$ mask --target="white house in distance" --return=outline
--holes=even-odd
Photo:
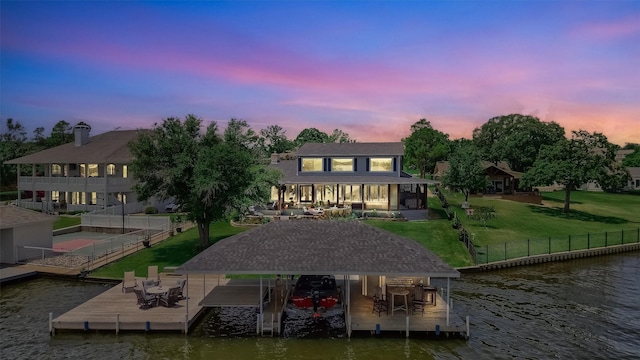
[[[18,247],[27,246],[51,248],[53,239],[52,226],[57,217],[25,209],[10,205],[8,206],[0,206],[0,248],[0,263],[13,264],[18,261]],[[34,249],[23,249],[19,255],[23,258],[35,257],[39,255],[41,251]]]
[[[86,211],[101,210],[111,206],[113,213],[119,213],[123,208],[125,213],[137,212],[144,210],[144,205],[137,202],[136,194],[132,190],[134,181],[128,168],[132,158],[128,145],[133,140],[137,138],[143,130],[110,131],[93,137],[89,136],[91,128],[82,122],[74,127],[75,141],[8,161],[7,164],[18,164],[18,174],[25,173],[25,167],[30,170],[30,175],[18,176],[19,206],[48,212],[59,208],[69,211]],[[27,194],[27,198],[22,198],[23,194]]]

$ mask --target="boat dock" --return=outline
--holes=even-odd
[[[49,329],[52,334],[58,331],[69,330],[96,331],[113,331],[117,333],[121,331],[172,331],[188,333],[189,329],[203,312],[204,308],[199,302],[218,285],[224,285],[228,280],[222,275],[191,275],[187,277],[172,276],[162,274],[160,279],[162,284],[166,285],[174,283],[178,278],[188,278],[183,294],[188,298],[179,301],[174,307],[155,306],[147,309],[140,309],[134,292],[123,293],[121,283],[54,319],[51,313]],[[137,278],[138,283],[145,279]]]
[[[4,284],[23,279],[37,276],[37,271],[18,266],[12,266],[10,267],[4,267],[0,268],[0,284]]]

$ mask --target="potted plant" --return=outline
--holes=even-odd
[[[151,247],[150,246],[150,237],[147,235],[146,235],[143,241],[143,246],[147,248]]]

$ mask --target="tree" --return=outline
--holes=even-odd
[[[405,160],[408,165],[420,170],[420,178],[425,178],[426,172],[434,169],[436,162],[442,160],[446,159],[449,151],[449,140],[447,135],[433,128],[428,120],[422,119],[411,126],[411,135],[403,140],[405,147]]]
[[[355,140],[350,138],[349,134],[342,131],[342,130],[338,129],[334,129],[332,133],[328,135],[327,142],[332,143],[354,143],[357,141]]]
[[[570,199],[571,191],[590,181],[602,181],[616,172],[614,168],[617,146],[610,143],[603,134],[595,132],[593,134],[583,130],[573,131],[572,139],[563,139],[552,145],[545,145],[542,149],[532,168],[523,175],[522,182],[524,186],[546,186],[555,183],[564,185],[565,191],[564,213],[570,212]]]
[[[299,148],[306,143],[324,143],[328,142],[329,136],[325,133],[315,128],[306,128],[301,131],[298,135],[294,141],[296,147]]]
[[[489,182],[482,165],[482,159],[479,151],[473,144],[462,142],[460,146],[456,148],[449,158],[449,168],[444,174],[441,180],[443,185],[455,190],[462,191],[465,197],[465,202],[468,202],[468,197],[471,192],[484,190]]]
[[[194,115],[187,115],[184,120],[172,117],[164,120],[161,125],[155,124],[152,131],[142,133],[140,137],[129,145],[134,159],[130,167],[137,182],[135,190],[140,200],[146,200],[153,196],[163,199],[174,198],[176,204],[187,213],[187,218],[197,224],[201,248],[206,248],[209,244],[209,226],[211,222],[223,219],[237,204],[252,200],[257,201],[265,199],[254,199],[264,193],[256,193],[253,189],[256,161],[246,145],[250,142],[251,134],[245,126],[239,122],[228,128],[222,136],[218,134],[217,124],[213,121],[204,132],[200,131],[202,120]]]
[[[484,159],[496,163],[500,161],[506,161],[514,171],[525,172],[533,165],[541,148],[545,145],[551,145],[564,138],[565,133],[563,128],[555,122],[542,122],[537,118],[529,115],[511,114],[510,115],[494,117],[473,132],[473,139],[480,151]]]
[[[72,129],[69,123],[65,120],[61,120],[56,123],[52,129],[51,134],[49,140],[49,146],[52,147],[60,145],[65,144],[71,141],[72,137]]]
[[[623,166],[628,167],[640,167],[640,147],[636,147],[638,148],[635,148],[634,152],[624,157],[622,164]]]
[[[28,147],[26,141],[26,132],[23,126],[17,121],[15,121],[11,118],[7,118],[0,136],[0,164],[2,164],[0,168],[0,174],[1,176],[0,185],[5,186],[14,185],[17,178],[17,166],[13,165],[5,164],[6,161],[23,156],[28,154]]]
[[[262,142],[262,146],[266,154],[279,153],[283,153],[292,150],[294,147],[294,143],[286,137],[286,131],[281,127],[277,125],[271,125],[266,128],[261,130],[260,131],[261,138]]]

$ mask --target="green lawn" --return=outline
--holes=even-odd
[[[55,230],[68,227],[80,225],[81,223],[81,218],[78,216],[66,216],[62,215],[58,217],[58,219],[53,224],[53,230]]]
[[[120,260],[96,270],[91,275],[92,277],[109,278],[122,278],[125,271],[135,271],[136,276],[147,277],[147,265],[158,265],[159,271],[161,271],[167,266],[179,266],[197,254],[199,242],[197,229],[195,227],[178,234],[150,248],[141,250]],[[246,230],[245,228],[237,228],[230,225],[229,222],[217,222],[210,225],[211,243],[214,243],[222,239]]]
[[[374,220],[368,220],[366,223],[414,240],[421,244],[444,260],[447,263],[453,267],[472,266],[473,262],[463,243],[459,241],[457,232],[453,230],[448,220],[433,220],[425,222],[405,222]]]

